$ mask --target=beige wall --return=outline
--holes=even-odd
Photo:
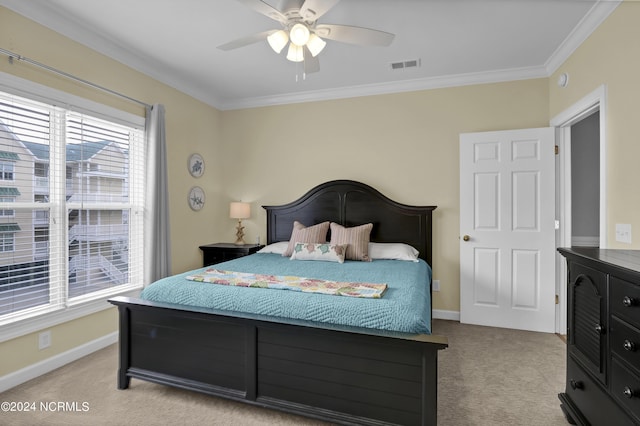
[[[434,309],[459,310],[458,233],[459,208],[458,179],[458,133],[545,126],[551,118],[602,84],[608,87],[609,232],[613,235],[614,223],[631,223],[640,242],[640,195],[634,186],[640,179],[640,169],[634,166],[640,150],[635,124],[638,113],[640,59],[637,54],[637,42],[640,38],[640,3],[623,3],[551,78],[442,89],[407,93],[221,112],[0,7],[0,46],[148,103],[161,103],[166,106],[174,273],[197,267],[202,259],[197,245],[233,239],[235,223],[228,218],[228,201],[239,200],[252,202],[253,217],[245,222],[248,242],[260,236],[264,242],[265,217],[260,205],[290,202],[315,185],[330,179],[356,179],[373,186],[391,198],[409,204],[438,205],[434,218],[434,278],[441,280],[442,291],[434,295]],[[117,330],[113,310],[53,327],[53,347],[39,352],[35,333],[0,344],[3,361],[0,370],[1,376]],[[48,74],[23,63],[10,64],[0,57],[0,70],[141,115],[142,108]],[[195,183],[203,187],[207,195],[206,207],[198,213],[189,211],[186,200],[188,191]],[[204,178],[190,178],[186,165],[189,153],[201,153],[207,162]],[[559,72],[570,73],[570,86],[560,90],[555,84]]]
[[[201,265],[201,254],[198,246],[221,238],[216,229],[217,218],[215,206],[221,190],[219,145],[220,111],[47,29],[0,6],[0,47],[59,69],[149,104],[160,103],[166,106],[166,128],[169,162],[170,214],[172,223],[173,271],[178,273]],[[115,308],[52,328],[52,347],[38,352],[36,333],[1,343],[0,377],[40,361],[64,352],[117,330]],[[0,55],[0,72],[8,73],[139,115],[144,115],[144,109],[138,105],[95,90],[43,71],[24,62],[15,61],[11,65],[5,56]],[[208,202],[204,209],[197,213],[190,210],[187,203],[187,195],[190,187],[197,184],[204,188],[208,196]],[[188,155],[197,151],[205,158],[207,170],[204,177],[197,180],[188,175],[187,164]]]
[[[640,177],[638,162],[640,158],[640,131],[638,125],[640,117],[640,48],[640,3],[625,1],[609,17],[574,53],[549,80],[550,108],[550,118],[559,114],[599,87],[605,84],[607,93],[606,106],[607,182],[608,248],[640,249],[640,192],[637,188]],[[615,242],[615,223],[632,224],[633,245]],[[560,73],[569,73],[569,85],[565,88],[558,87],[556,83]]]
[[[114,308],[103,311],[49,328],[51,332],[51,346],[42,350],[38,350],[38,334],[28,334],[0,344],[0,352],[2,360],[0,364],[0,377],[27,367],[64,352],[83,345],[117,330],[118,326],[117,312]]]
[[[252,202],[252,219],[243,222],[246,226],[247,241],[253,242],[258,234],[264,242],[265,215],[260,206],[286,203],[294,200],[317,184],[334,179],[354,179],[373,186],[392,199],[409,204],[439,206],[434,214],[434,278],[441,280],[441,292],[434,294],[433,309],[459,311],[459,133],[548,126],[548,88],[547,79],[531,80],[357,98],[223,112],[222,155],[227,160],[223,165],[225,197]],[[231,238],[233,229],[230,222],[227,238]]]

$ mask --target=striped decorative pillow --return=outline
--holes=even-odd
[[[309,227],[306,227],[298,221],[294,221],[293,229],[292,232],[287,249],[283,254],[283,256],[290,257],[293,252],[295,244],[299,242],[306,243],[322,243],[326,242],[327,233],[328,231],[330,222],[326,221]]]
[[[347,245],[345,259],[363,261],[371,261],[368,252],[368,247],[370,238],[370,234],[373,227],[371,223],[354,227],[347,228],[336,223],[330,223],[331,234],[330,245]]]

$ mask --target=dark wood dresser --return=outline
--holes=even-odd
[[[559,395],[562,410],[570,423],[584,425],[640,425],[640,250],[624,250],[581,248],[559,248],[559,252],[567,259],[568,270],[567,299],[567,371],[565,392]]]

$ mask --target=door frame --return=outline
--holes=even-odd
[[[559,226],[556,231],[556,247],[571,247],[571,126],[599,110],[599,165],[600,169],[599,183],[600,187],[599,192],[600,201],[599,212],[599,230],[600,248],[607,248],[607,193],[606,118],[606,98],[607,90],[606,85],[602,85],[550,120],[550,125],[556,128],[556,139],[559,151],[556,161],[556,216]],[[556,290],[558,297],[558,303],[556,307],[556,332],[560,334],[566,334],[567,323],[566,319],[567,311],[566,263],[560,255],[556,252]]]

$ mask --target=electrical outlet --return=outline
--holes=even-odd
[[[435,291],[440,291],[440,281],[438,280],[433,280],[432,285],[432,290]]]
[[[51,332],[52,331],[49,330],[39,333],[38,340],[38,346],[39,350],[41,350],[50,347],[52,343]]]
[[[616,241],[631,244],[632,240],[631,224],[616,224],[615,233],[616,231]]]

